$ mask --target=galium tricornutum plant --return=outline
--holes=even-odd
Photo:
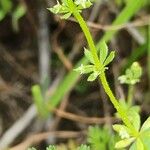
[[[91,6],[92,4],[91,0],[61,0],[61,4],[58,0],[57,3],[53,8],[49,8],[50,11],[56,14],[60,14],[62,19],[67,19],[72,15],[76,19],[80,26],[86,38],[88,43],[89,49],[84,48],[84,53],[86,57],[89,61],[89,65],[85,65],[81,64],[81,66],[74,70],[80,72],[80,74],[90,74],[87,80],[89,81],[93,81],[97,78],[99,78],[106,93],[109,97],[112,103],[123,122],[123,124],[117,124],[113,126],[114,130],[118,132],[121,138],[122,139],[118,142],[117,142],[115,147],[118,148],[124,148],[130,145],[130,150],[148,150],[150,143],[150,117],[145,121],[141,128],[140,127],[140,119],[139,114],[135,111],[134,113],[134,111],[129,115],[118,101],[111,90],[107,81],[105,74],[105,72],[108,68],[108,64],[113,60],[115,55],[114,51],[111,51],[108,55],[108,48],[105,42],[101,42],[100,50],[99,54],[98,51],[95,45],[89,30],[84,20],[81,15],[83,9],[85,9]],[[141,75],[141,69],[138,63],[134,63],[130,70],[127,70],[125,75],[120,77],[119,80],[123,83],[131,82],[130,90],[132,90],[132,85],[136,83]],[[129,93],[128,102],[130,104],[131,104],[131,100],[132,98],[130,94]]]

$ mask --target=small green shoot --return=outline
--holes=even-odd
[[[127,102],[129,107],[133,106],[132,105],[133,98],[134,86],[134,85],[140,81],[140,78],[142,74],[142,69],[140,65],[136,62],[135,62],[131,65],[132,66],[125,71],[125,75],[121,75],[118,79],[119,80],[121,84],[126,84],[130,87],[128,89],[128,93]]]
[[[140,78],[142,74],[142,70],[140,66],[137,62],[134,62],[129,69],[126,70],[125,75],[123,75],[118,78],[121,84],[129,84],[133,85],[139,82],[140,80]]]
[[[19,30],[19,19],[23,17],[26,13],[26,8],[23,4],[19,4],[21,5],[18,5],[16,9],[13,11],[12,16],[12,25],[14,30],[17,31]]]
[[[45,117],[49,114],[47,108],[46,110],[47,107],[45,105],[44,98],[42,94],[41,89],[39,85],[36,85],[32,86],[32,93],[34,102],[37,108],[38,112],[41,116],[41,117]]]
[[[0,21],[1,21],[9,14],[13,15],[12,16],[12,25],[14,30],[17,31],[19,30],[18,23],[20,18],[21,19],[26,13],[26,9],[25,5],[21,3],[22,4],[16,5],[18,6],[14,9],[13,10],[14,5],[13,7],[13,2],[10,0],[0,0]]]
[[[80,74],[86,74],[91,73],[88,78],[87,81],[93,81],[102,73],[107,69],[109,68],[105,66],[109,65],[108,64],[112,62],[115,56],[115,52],[113,50],[108,56],[108,48],[105,42],[102,42],[101,44],[101,48],[99,56],[99,60],[101,64],[100,66],[102,67],[98,68],[97,67],[94,63],[94,59],[91,52],[87,49],[85,47],[84,52],[84,54],[87,59],[88,59],[91,64],[92,65],[85,65],[81,64],[81,66],[73,70],[80,72]]]

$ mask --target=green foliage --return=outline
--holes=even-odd
[[[18,31],[19,30],[19,26],[18,28],[19,24],[18,26],[19,19],[23,17],[26,13],[26,8],[23,4],[19,4],[21,5],[18,5],[14,11],[12,13],[12,24],[15,31]]]
[[[138,116],[139,117],[134,117],[132,121],[133,124],[138,132],[138,136],[136,137],[134,137],[131,133],[131,131],[127,126],[119,124],[113,125],[114,130],[120,135],[121,139],[120,141],[116,143],[115,148],[119,149],[120,148],[125,148],[129,146],[130,146],[130,150],[149,150],[150,142],[150,117],[144,122],[141,128],[140,127],[141,122],[140,121],[140,117]]]
[[[90,147],[86,145],[81,145],[81,146],[76,149],[78,150],[90,150]],[[45,149],[47,150],[57,150],[56,146],[50,145],[50,146]],[[33,148],[28,148],[28,150],[38,150],[36,149],[32,147]]]
[[[128,115],[129,117],[131,113],[132,115],[132,111],[133,112],[139,113],[140,111],[140,106],[136,105],[132,106],[128,104],[125,100],[120,100],[119,103],[120,105]],[[116,115],[119,119],[120,117],[120,116],[117,112]]]
[[[134,62],[131,66],[130,68],[125,71],[125,75],[123,75],[118,78],[120,82],[120,83],[125,84],[123,83],[128,84],[129,84],[133,85],[140,81],[140,78],[142,74],[142,69],[138,63],[136,62]]]
[[[60,18],[64,19],[67,19],[71,16],[74,11],[80,12],[84,9],[90,7],[92,4],[90,0],[75,0],[73,3],[73,0],[62,0],[62,4],[59,3],[59,1],[57,1],[57,4],[51,8],[49,8],[47,9],[56,14],[60,14],[63,16]]]
[[[115,143],[117,138],[115,135],[111,135],[110,137],[110,134],[109,129],[105,128],[101,128],[97,126],[93,127],[91,127],[93,126],[89,127],[88,134],[87,142],[88,140],[88,142],[91,146],[92,150],[101,150],[99,149],[106,150],[114,150]]]
[[[90,150],[90,147],[86,145],[82,145],[76,150]]]
[[[11,0],[0,0],[0,21],[4,19],[8,12],[9,13],[10,12],[12,8],[12,4]]]
[[[5,18],[7,14],[11,14],[12,16],[12,25],[14,30],[17,31],[18,31],[18,25],[19,19],[23,17],[25,15],[26,11],[26,7],[22,4],[17,5],[17,6],[14,10],[13,8],[14,6],[11,0],[0,0],[0,21],[1,21]]]
[[[32,87],[32,91],[33,99],[38,111],[41,116],[42,117],[46,117],[48,114],[48,112],[46,108],[47,108],[45,105],[44,98],[42,94],[41,89],[39,85],[35,85],[33,86]]]
[[[50,146],[45,149],[47,150],[56,150],[55,146],[51,145]]]
[[[56,150],[56,147],[52,145],[50,145],[50,146],[45,149],[47,150]],[[36,149],[32,147],[33,148],[28,148],[28,150],[38,150]]]
[[[81,64],[81,66],[75,69],[74,70],[78,72],[80,72],[80,74],[86,74],[91,73],[88,78],[87,81],[93,81],[102,73],[107,69],[109,68],[107,67],[106,67],[111,61],[112,63],[113,58],[114,60],[115,54],[113,50],[108,56],[108,48],[105,42],[102,42],[101,44],[101,48],[99,56],[99,60],[101,64],[100,66],[102,67],[98,68],[97,67],[94,63],[94,59],[92,54],[89,50],[85,48],[84,50],[84,54],[85,56],[91,64],[92,65],[85,65]]]

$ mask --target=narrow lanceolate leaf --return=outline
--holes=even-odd
[[[117,149],[124,148],[130,145],[135,139],[136,138],[128,138],[130,139],[125,139],[120,141],[116,143],[115,148]]]
[[[99,75],[98,72],[94,72],[91,74],[90,75],[87,80],[88,81],[94,81],[98,76]]]
[[[68,19],[71,15],[71,13],[67,13],[60,18],[62,19]]]
[[[86,58],[90,61],[90,63],[94,64],[94,60],[92,54],[88,49],[84,48],[84,54]]]
[[[150,128],[150,117],[148,117],[148,118],[144,123],[141,128],[141,131],[144,131]]]
[[[122,138],[120,139],[126,139],[130,137],[129,130],[126,126],[119,124],[115,124],[114,126],[113,124],[113,129],[117,132],[118,132],[120,137]]]
[[[94,65],[85,65],[85,67],[82,63],[81,66],[73,70],[79,72],[81,73],[79,74],[86,74],[94,71]]]
[[[111,61],[112,63],[113,58],[114,60],[115,55],[115,51],[112,51],[106,59],[104,63],[104,66],[107,66]]]
[[[103,64],[108,54],[108,48],[105,42],[103,42],[105,41],[101,42],[100,47],[100,62]]]

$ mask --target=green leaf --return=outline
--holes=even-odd
[[[67,13],[60,18],[62,19],[68,19],[71,15],[71,13]]]
[[[149,129],[145,131],[140,135],[140,138],[142,142],[145,149],[143,150],[149,150],[150,146],[150,129]]]
[[[92,4],[90,0],[75,0],[75,4],[81,6],[81,9],[89,8]]]
[[[56,147],[52,145],[50,145],[50,146],[45,149],[47,150],[56,150]]]
[[[140,116],[137,112],[131,109],[129,109],[127,113],[128,116],[130,121],[133,125],[138,132],[139,130],[141,125]]]
[[[65,5],[69,5],[68,4],[67,0],[62,0],[62,4],[63,2]]]
[[[125,126],[120,124],[115,124],[114,126],[113,124],[113,129],[117,132],[118,132],[120,137],[122,138],[120,139],[126,139],[130,137],[129,129]]]
[[[8,13],[11,12],[12,6],[13,6],[11,0],[0,0],[0,21],[3,20]]]
[[[138,63],[136,62],[135,62],[131,65],[132,66],[125,71],[125,75],[120,76],[118,79],[119,79],[121,83],[124,83],[133,85],[140,81],[140,78],[142,74],[142,69]]]
[[[108,54],[108,48],[105,42],[103,42],[105,41],[101,42],[100,47],[100,62],[103,64],[106,59],[106,58]]]
[[[1,9],[6,13],[10,12],[12,8],[13,4],[12,6],[12,1],[10,0],[2,0],[0,1],[0,5],[2,8]]]
[[[144,147],[142,142],[140,138],[137,138],[136,141],[136,150],[144,150]]]
[[[97,76],[98,78],[99,73],[95,71],[94,73],[93,71],[92,75],[91,73],[87,80],[88,81],[92,81],[96,80]]]
[[[138,63],[136,62],[134,62],[131,67],[131,69],[134,74],[133,73],[134,78],[138,78],[137,79],[141,77],[142,73],[142,69]]]
[[[115,51],[112,51],[106,59],[104,63],[104,66],[107,66],[111,61],[112,63],[113,58],[114,60],[115,55]]]
[[[73,70],[79,72],[81,73],[79,74],[86,74],[94,71],[95,68],[94,65],[85,65],[85,67],[82,63],[80,66],[81,67],[79,67]]]
[[[144,131],[150,128],[150,117],[147,118],[147,119],[143,124],[141,128],[141,131]]]
[[[48,11],[49,9],[52,13],[57,14],[59,13],[63,6],[57,1],[57,4],[51,8],[48,8]]]
[[[130,146],[129,150],[136,150],[136,143],[135,142]]]
[[[120,148],[124,148],[130,145],[135,139],[136,138],[129,138],[127,139],[121,140],[115,144],[115,148],[120,149]]]
[[[90,126],[88,129],[88,136],[87,140],[89,144],[90,144],[92,149],[95,150],[105,150],[108,144],[114,137],[112,136],[111,138],[109,131],[109,129],[107,128],[101,128],[97,126]],[[113,144],[112,146],[114,146]]]
[[[94,64],[94,60],[92,54],[88,49],[84,48],[84,54],[86,58],[90,61],[90,63]]]
[[[42,94],[41,89],[39,85],[36,85],[32,86],[32,91],[33,99],[38,111],[41,116],[42,117],[46,117],[49,113],[49,112],[46,108],[44,101],[43,95]]]

